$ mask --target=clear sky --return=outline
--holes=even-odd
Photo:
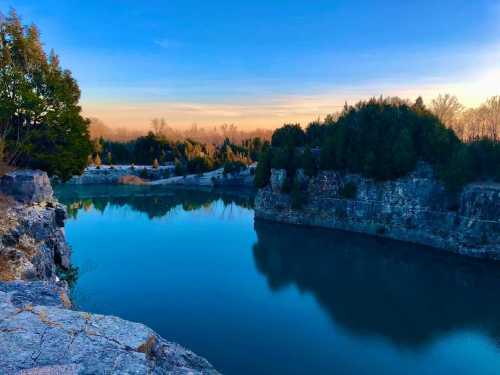
[[[172,1],[146,0],[0,0],[0,10],[5,13],[13,6],[27,23],[35,22],[39,27],[46,47],[56,49],[63,65],[72,71],[82,90],[82,104],[86,115],[98,117],[111,126],[146,127],[152,117],[164,117],[170,125],[184,127],[196,122],[203,127],[232,122],[242,128],[274,127],[288,121],[306,123],[310,120],[337,110],[343,103],[376,95],[398,95],[412,99],[421,94],[427,102],[439,93],[455,93],[465,105],[475,105],[490,96],[500,94],[500,0],[373,0],[369,1],[275,0],[230,1],[186,0]]]

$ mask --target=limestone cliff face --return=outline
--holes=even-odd
[[[404,178],[392,181],[379,182],[356,175],[323,170],[314,179],[303,178],[303,190],[306,197],[306,202],[301,209],[292,209],[291,196],[279,192],[285,175],[282,171],[272,170],[271,184],[258,192],[255,204],[256,218],[294,224],[324,227],[370,234],[422,244],[468,256],[500,260],[500,186],[495,184],[478,184],[467,186],[460,195],[447,193],[443,186],[436,180],[430,167],[422,164],[413,173]],[[355,195],[347,197],[344,187],[348,184],[356,187]]]
[[[67,283],[59,281],[55,270],[70,267],[70,249],[66,242],[63,227],[66,214],[65,208],[55,200],[47,175],[38,171],[20,171],[4,176],[0,181],[0,298],[0,374],[209,374],[217,374],[216,370],[204,359],[174,343],[168,342],[144,325],[130,322],[115,317],[90,314],[72,310]]]
[[[53,197],[53,193],[47,174],[37,171],[19,171],[3,176],[0,182],[0,191],[8,197],[9,202],[2,210],[2,221],[0,225],[0,280],[45,280],[53,282],[57,281],[56,268],[69,269],[71,252],[66,242],[63,228],[66,215],[65,207],[57,202]]]

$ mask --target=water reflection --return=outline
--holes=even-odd
[[[88,211],[93,208],[102,213],[109,206],[115,206],[119,207],[128,206],[133,210],[147,214],[149,219],[165,217],[176,208],[180,206],[185,211],[193,211],[203,208],[207,209],[216,201],[221,200],[226,207],[233,204],[246,208],[253,208],[254,192],[250,190],[202,190],[176,189],[160,187],[97,185],[91,186],[66,186],[62,185],[56,188],[56,193],[60,202],[66,205],[69,217],[76,219],[80,210]]]
[[[266,276],[269,287],[276,291],[293,284],[303,292],[312,293],[333,320],[357,334],[368,335],[381,335],[400,345],[415,348],[428,343],[434,338],[458,330],[471,329],[489,334],[497,343],[500,338],[500,301],[497,294],[500,289],[500,269],[497,264],[489,264],[447,255],[419,246],[340,232],[297,227],[256,220],[255,225],[258,241],[252,249],[257,269]]]

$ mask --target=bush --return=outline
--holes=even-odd
[[[178,176],[184,176],[186,173],[186,169],[182,163],[178,160],[176,160],[175,163],[175,174]]]
[[[306,136],[299,124],[287,124],[282,127],[277,129],[273,134],[271,144],[274,147],[281,147],[292,148],[299,147],[304,145],[306,140]]]
[[[99,169],[100,169],[102,163],[99,154],[96,154],[96,157],[94,159],[94,164],[98,170]]]
[[[305,175],[312,177],[316,175],[318,171],[317,172],[317,167],[316,162],[312,153],[310,147],[307,146],[304,151],[301,161],[301,165],[304,170]]]
[[[4,155],[5,143],[1,138],[0,141],[0,163],[3,163],[4,159]]]
[[[339,196],[345,199],[352,199],[356,198],[357,194],[357,186],[354,182],[350,181],[345,184],[339,189]]]
[[[306,203],[306,199],[305,194],[302,190],[299,183],[296,180],[293,184],[291,191],[291,207],[294,209],[302,209],[304,204]]]
[[[254,183],[257,188],[262,188],[268,185],[270,181],[271,173],[271,165],[272,153],[270,147],[267,145],[263,147],[263,148],[260,154],[258,163],[256,168],[255,173]]]
[[[231,162],[226,162],[224,165],[223,173],[224,175],[229,174],[238,173],[243,170],[246,169],[246,164],[240,161],[233,161]]]
[[[188,161],[187,165],[187,169],[189,173],[197,174],[201,174],[209,171],[212,170],[213,166],[213,162],[210,158],[198,156]]]
[[[373,99],[367,102],[360,102],[356,106],[346,108],[336,123],[327,126],[325,139],[321,152],[321,169],[345,170],[379,180],[388,180],[404,176],[414,169],[418,160],[426,161],[438,167],[446,164],[452,154],[461,143],[454,133],[443,125],[438,118],[425,109],[420,101],[412,106],[402,101]]]

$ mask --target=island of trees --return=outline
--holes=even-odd
[[[477,110],[483,117],[469,111],[464,118],[458,118],[459,111],[456,98],[448,96],[441,96],[432,103],[431,108],[427,108],[420,97],[414,103],[398,98],[376,98],[360,102],[353,106],[346,105],[340,114],[327,116],[324,120],[310,123],[304,131],[299,124],[288,124],[278,129],[273,133],[271,145],[264,147],[259,159],[255,180],[257,187],[263,187],[268,184],[272,168],[285,169],[288,175],[283,187],[284,192],[296,192],[298,188],[294,180],[296,169],[303,168],[306,175],[313,176],[320,170],[337,170],[359,174],[381,181],[405,176],[415,168],[418,161],[426,162],[433,166],[437,176],[450,191],[458,191],[466,184],[473,181],[500,181],[500,141],[498,133],[500,129],[500,97],[491,98]],[[444,118],[449,121],[448,126],[443,122]]]

